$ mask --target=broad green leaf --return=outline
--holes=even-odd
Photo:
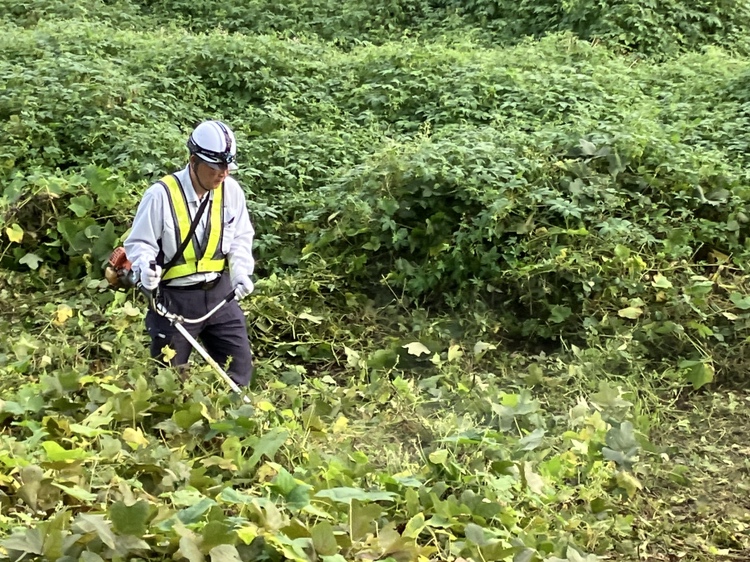
[[[530,462],[523,462],[521,465],[521,469],[522,479],[531,491],[538,494],[542,493],[544,486],[544,481],[542,477],[534,471]]]
[[[425,527],[425,518],[423,513],[419,513],[414,516],[408,521],[402,534],[402,536],[411,538],[416,539]]]
[[[277,451],[286,441],[289,435],[288,431],[279,427],[275,427],[261,437],[253,446],[253,454],[247,461],[247,466],[252,467],[256,465],[264,455],[268,460],[272,460]]]
[[[367,501],[392,501],[395,495],[390,492],[368,492],[359,488],[345,487],[337,487],[323,490],[316,493],[314,497],[319,498],[326,498],[339,503],[350,504],[352,500]]]
[[[566,306],[555,305],[551,307],[550,314],[550,321],[554,323],[560,323],[564,322],[567,318],[571,316],[572,312],[571,308]]]
[[[750,295],[747,296],[737,292],[731,292],[729,296],[730,301],[738,308],[741,310],[750,310]]]
[[[208,522],[201,531],[202,542],[201,547],[204,552],[220,545],[232,545],[236,539],[236,533],[230,529],[230,524],[225,520],[216,519]]]
[[[665,277],[660,273],[656,273],[653,278],[652,285],[657,288],[668,289],[673,287],[672,283]]]
[[[714,379],[714,368],[711,363],[697,362],[689,367],[687,371],[686,379],[696,390],[707,384],[712,382]]]
[[[451,345],[449,348],[447,358],[450,363],[459,359],[465,354],[459,345]]]
[[[541,428],[538,428],[518,441],[517,445],[519,450],[526,451],[530,451],[536,449],[542,442],[545,434],[545,430]]]
[[[430,461],[435,464],[445,466],[447,461],[449,452],[445,449],[438,449],[438,450],[431,452],[428,457]]]
[[[75,485],[71,487],[55,482],[51,482],[51,485],[56,487],[60,489],[70,496],[85,502],[91,503],[95,501],[97,497],[97,495],[85,490],[79,486]]]
[[[323,521],[312,527],[311,534],[314,547],[317,554],[322,555],[333,555],[337,553],[339,549],[334,533],[332,525],[328,521]]]
[[[383,510],[380,505],[373,503],[362,503],[356,499],[352,499],[351,504],[351,519],[350,523],[351,531],[351,538],[354,540],[361,540],[365,538],[367,534],[375,531],[375,522],[380,516]]]
[[[597,562],[603,559],[598,556],[591,554],[583,555],[573,548],[569,546],[566,551],[566,557],[568,562]]]
[[[95,533],[102,542],[112,549],[116,548],[115,537],[110,527],[110,523],[105,519],[103,515],[89,514],[82,513],[77,516],[73,523],[74,528],[83,533]]]
[[[209,551],[209,556],[210,562],[243,562],[235,546],[228,544],[222,544],[214,547]]]
[[[185,558],[190,562],[204,562],[205,558],[199,547],[196,537],[190,534],[186,534],[179,539],[179,548],[175,555],[178,558]]]
[[[8,538],[0,541],[0,545],[6,549],[23,553],[38,555],[42,555],[43,553],[45,536],[40,528],[34,528],[16,532]]]
[[[54,462],[71,462],[76,460],[80,460],[88,458],[90,454],[83,450],[78,448],[69,450],[65,449],[57,443],[52,441],[46,441],[41,444],[45,451],[48,460]]]
[[[182,510],[177,513],[177,516],[180,521],[186,525],[194,523],[200,520],[203,515],[212,507],[217,504],[213,499],[204,497],[196,504]]]
[[[484,529],[480,526],[474,523],[470,523],[466,525],[464,532],[466,537],[466,538],[474,544],[480,546],[486,545],[487,541]]]
[[[109,516],[112,521],[114,530],[119,534],[126,535],[132,535],[140,538],[147,532],[147,522],[150,516],[152,509],[149,503],[144,500],[140,500],[130,506],[121,501],[118,501],[112,504],[109,509]]]
[[[617,427],[611,427],[606,434],[605,439],[607,446],[602,449],[602,453],[604,457],[615,462],[619,465],[629,468],[636,462],[640,446],[635,437],[633,424],[629,421],[624,421]]]
[[[89,196],[85,195],[80,195],[72,198],[70,203],[69,203],[68,207],[75,215],[79,217],[83,217],[87,215],[93,208],[93,200]]]

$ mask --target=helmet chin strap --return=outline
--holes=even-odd
[[[202,181],[201,181],[197,172],[197,167],[196,160],[191,159],[191,168],[194,177],[200,188],[204,191],[204,195],[210,191],[210,190],[205,187]],[[198,157],[192,157],[197,158]]]

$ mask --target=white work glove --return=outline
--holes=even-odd
[[[233,279],[233,286],[235,293],[235,299],[240,300],[246,297],[252,293],[254,289],[254,285],[249,276],[245,275],[239,275]]]
[[[147,266],[140,271],[140,278],[141,284],[143,288],[149,291],[155,290],[159,284],[162,272],[161,266],[157,265],[153,271],[150,266]]]

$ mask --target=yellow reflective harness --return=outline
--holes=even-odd
[[[185,248],[183,253],[165,273],[161,279],[168,280],[183,277],[196,273],[213,272],[221,272],[226,266],[226,257],[221,250],[221,245],[223,234],[223,205],[224,183],[220,187],[207,196],[213,197],[208,204],[208,222],[202,245],[195,234]],[[182,188],[174,175],[167,175],[160,180],[167,192],[175,228],[177,248],[179,248],[190,231],[191,223],[187,200]]]

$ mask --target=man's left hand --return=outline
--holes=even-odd
[[[251,279],[246,275],[242,275],[233,279],[233,285],[236,299],[241,300],[246,297],[252,293],[254,289],[254,285]]]

